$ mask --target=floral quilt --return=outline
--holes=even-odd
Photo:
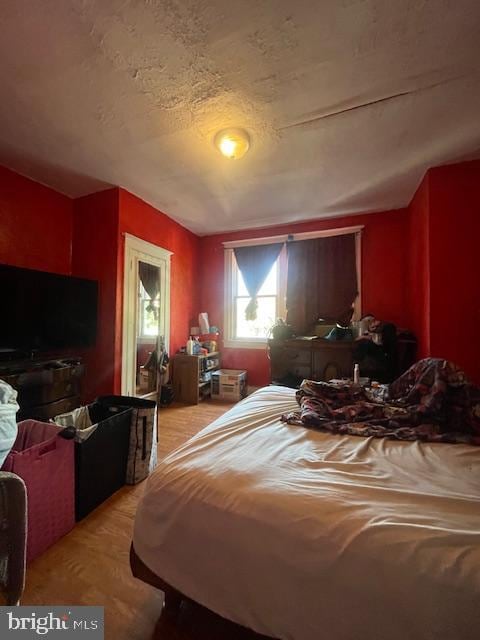
[[[304,380],[296,394],[299,410],[282,415],[282,421],[325,430],[338,434],[381,437],[403,440],[420,440],[434,442],[465,443],[480,445],[480,388],[470,383],[461,369],[449,361],[436,358],[428,358],[418,362],[391,384],[385,393],[368,389],[349,383],[329,383]]]

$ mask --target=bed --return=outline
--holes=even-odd
[[[131,563],[137,576],[161,588],[172,589],[231,620],[270,637],[285,640],[400,640],[411,639],[462,640],[478,638],[480,623],[480,447],[458,444],[408,442],[325,433],[280,421],[280,415],[296,409],[295,390],[271,385],[250,395],[163,460],[148,482],[136,514]]]

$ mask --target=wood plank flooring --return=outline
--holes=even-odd
[[[172,622],[160,617],[163,594],[133,578],[129,568],[129,552],[134,516],[138,500],[144,489],[141,484],[123,488],[81,522],[66,536],[30,565],[27,572],[25,592],[21,604],[70,605],[92,604],[105,606],[105,637],[110,640],[251,640],[260,636],[227,622],[196,605],[190,604],[183,606],[179,620]],[[159,411],[159,458],[164,456],[223,413],[231,406],[207,401],[197,406],[174,405]]]

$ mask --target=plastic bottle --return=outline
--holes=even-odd
[[[359,384],[360,376],[359,364],[357,362],[354,366],[353,375],[353,380],[354,384]]]
[[[191,336],[190,336],[186,344],[186,351],[187,355],[193,355],[194,351],[194,341]]]
[[[201,345],[198,337],[196,336],[192,336],[193,344],[193,355],[197,355],[201,353]]]

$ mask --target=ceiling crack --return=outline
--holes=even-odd
[[[331,118],[340,115],[377,104],[394,100],[398,98],[428,90],[455,80],[463,78],[465,76],[457,76],[430,85],[389,95],[384,97],[368,101],[364,103],[344,108],[339,110],[326,113],[310,118],[283,126],[277,129],[281,131],[297,127],[307,126],[325,119]]]

